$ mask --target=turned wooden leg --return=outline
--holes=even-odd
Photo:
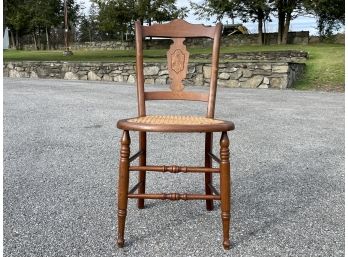
[[[130,141],[129,132],[124,130],[121,140],[120,160],[119,167],[119,174],[118,197],[118,236],[117,243],[118,247],[124,247],[124,236],[125,224],[127,212],[128,193],[129,179],[129,163],[130,147],[129,149]]]
[[[206,133],[205,138],[205,167],[211,168],[212,166],[212,159],[209,155],[208,153],[211,152],[212,148],[212,144],[213,134],[211,133]],[[207,185],[212,184],[212,173],[205,173],[205,191],[207,195],[211,195],[212,193],[211,188]],[[210,211],[214,209],[213,200],[206,200],[206,208],[209,212]]]
[[[143,152],[139,157],[139,166],[145,166],[146,164],[146,132],[139,132],[139,150]],[[145,193],[146,177],[146,171],[140,171],[139,174],[139,182],[143,182],[142,183],[139,188],[138,191],[139,194],[143,194]],[[143,209],[144,207],[144,199],[138,199],[138,207],[139,209]]]
[[[226,251],[230,248],[229,234],[230,220],[230,172],[229,149],[229,141],[228,137],[227,132],[223,132],[221,136],[220,143],[220,157],[221,161],[220,166],[220,181],[221,203],[221,214],[223,230],[223,246]]]

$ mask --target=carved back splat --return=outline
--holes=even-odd
[[[169,76],[170,80],[171,78],[171,83],[170,87],[173,92],[183,91],[184,87],[182,82],[186,77],[188,66],[189,53],[186,49],[186,47],[183,43],[186,38],[172,38],[173,44],[171,44],[170,48],[167,53],[168,68]]]

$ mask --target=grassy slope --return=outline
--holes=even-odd
[[[221,49],[222,53],[242,52],[253,51],[265,51],[288,50],[301,50],[309,52],[310,57],[306,64],[306,71],[304,77],[295,84],[296,89],[312,89],[327,90],[344,91],[344,45],[334,44],[314,44],[312,45],[283,45],[261,46],[245,46],[225,47]],[[132,49],[131,51],[74,51],[74,56],[64,57],[61,51],[4,51],[4,61],[19,61],[23,60],[40,61],[96,61],[115,62],[134,61],[135,53]],[[146,50],[144,54],[145,61],[158,60],[164,60],[166,53],[166,49],[160,49],[156,50]],[[192,54],[199,53],[208,53],[210,49],[191,49]]]
[[[329,45],[325,47],[318,46],[314,46],[309,50],[310,58],[306,63],[306,68],[304,77],[296,83],[296,88],[301,89],[317,89],[329,91],[333,90],[336,91],[344,91],[345,76],[344,71],[344,52],[345,50],[343,45]]]
[[[344,91],[344,53],[345,49],[344,45],[338,44],[315,44],[311,45],[290,45],[280,46],[276,45],[272,46],[242,46],[234,49],[232,48],[228,48],[222,49],[222,52],[249,51],[266,51],[273,50],[271,51],[282,50],[302,50],[309,53],[309,58],[306,62],[306,67],[304,76],[300,80],[296,82],[295,87],[297,89],[310,90],[310,89],[330,91]]]

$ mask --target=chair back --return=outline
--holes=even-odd
[[[179,100],[202,101],[208,103],[206,117],[210,118],[214,117],[217,82],[220,42],[222,27],[221,22],[214,26],[207,26],[196,24],[191,24],[183,20],[177,19],[165,24],[157,24],[150,26],[142,26],[139,20],[135,23],[136,41],[136,75],[138,107],[138,115],[141,117],[146,115],[145,101],[152,100]],[[143,42],[144,37],[154,37],[169,38],[173,41],[167,53],[167,60],[168,72],[170,80],[170,91],[156,91],[146,92],[144,88]],[[211,63],[211,75],[209,93],[204,93],[184,90],[184,85],[182,81],[186,78],[188,67],[189,53],[184,44],[185,38],[211,38],[213,41]]]

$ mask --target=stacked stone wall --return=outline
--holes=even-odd
[[[45,78],[75,80],[96,80],[111,81],[129,83],[135,83],[135,63],[108,63],[92,62],[88,63],[74,62],[38,62],[24,61],[22,62],[5,62],[3,68],[4,76],[15,78]],[[227,87],[256,88],[274,88],[283,89],[291,87],[296,79],[300,77],[304,70],[304,63],[280,62],[227,62],[219,64],[218,82],[219,86]],[[209,63],[189,63],[187,78],[183,84],[197,86],[209,86],[211,67]],[[170,83],[168,75],[167,64],[158,62],[156,63],[144,63],[145,84],[166,84]]]

